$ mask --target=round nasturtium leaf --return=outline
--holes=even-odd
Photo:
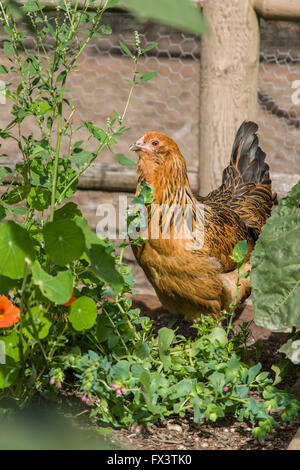
[[[58,272],[56,276],[52,276],[43,270],[37,260],[32,264],[32,275],[33,283],[38,286],[41,291],[43,295],[56,304],[61,305],[66,303],[70,298],[72,293],[73,283],[72,274],[70,270],[62,271]]]
[[[30,206],[39,211],[43,211],[48,208],[51,202],[51,193],[48,189],[40,187],[32,187],[28,196],[27,195],[27,200]]]
[[[0,353],[0,389],[6,388],[13,384],[17,380],[20,369],[20,339],[18,333],[14,331],[10,334],[6,336],[1,336]],[[27,344],[23,339],[22,343],[23,347],[23,352],[24,354],[27,348]]]
[[[34,260],[34,251],[32,242],[27,231],[18,224],[13,221],[7,221],[0,226],[0,274],[8,277],[14,279],[22,278],[24,274],[25,263],[25,259]]]
[[[41,305],[31,307],[31,313],[35,326],[35,331],[33,328],[32,323],[27,313],[25,317],[25,321],[23,322],[23,326],[25,335],[32,339],[36,339],[35,335],[36,333],[39,339],[43,339],[47,336],[52,325],[51,321],[47,315],[45,308]]]
[[[97,317],[97,306],[95,302],[92,298],[86,296],[82,296],[72,303],[70,307],[69,320],[75,330],[80,331],[84,330],[89,329],[94,325]]]
[[[43,235],[45,243],[45,248],[47,253],[51,258],[54,261],[60,266],[64,266],[77,259],[82,255],[85,247],[85,240],[82,231],[75,222],[69,219],[57,220],[53,222],[50,222],[43,227]]]
[[[14,279],[13,279],[0,275],[0,296],[3,295],[8,295],[8,294],[10,290],[11,289],[16,286],[18,281]]]

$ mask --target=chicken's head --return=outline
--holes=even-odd
[[[131,150],[137,152],[139,159],[137,166],[137,170],[139,181],[142,180],[148,181],[156,187],[163,184],[163,179],[166,181],[176,180],[178,184],[185,184],[186,180],[186,166],[185,161],[176,143],[170,138],[163,134],[158,132],[151,131],[144,134],[133,144],[128,148]]]
[[[138,153],[139,157],[141,157],[145,154],[150,157],[157,163],[162,163],[168,158],[172,157],[172,155],[180,154],[179,148],[175,142],[164,134],[155,131],[151,131],[144,134],[133,144],[129,148],[129,149]]]

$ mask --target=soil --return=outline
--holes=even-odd
[[[282,426],[276,429],[272,435],[266,439],[264,445],[258,444],[253,440],[249,423],[239,422],[233,417],[227,417],[214,423],[202,421],[195,425],[192,415],[183,419],[179,418],[170,418],[161,423],[146,425],[133,424],[129,429],[115,430],[104,438],[107,448],[135,450],[256,450],[286,450],[294,436],[300,424],[300,417],[292,424],[290,429],[286,429]],[[280,357],[278,350],[287,340],[287,334],[281,333],[273,333],[254,324],[251,302],[250,298],[237,315],[235,322],[236,327],[244,322],[250,322],[249,346],[260,339],[263,347],[260,359],[262,369],[271,372],[271,377],[275,376],[270,366],[277,363]],[[133,299],[133,307],[141,309],[141,315],[146,315],[153,319],[155,330],[167,325],[171,318],[169,313],[163,308],[157,298],[151,295],[136,295]],[[186,336],[192,335],[195,331],[191,326],[190,322],[183,320],[177,323],[173,328],[178,328],[178,332]],[[278,386],[289,390],[296,382],[296,375],[291,372]],[[80,407],[82,411],[84,420],[88,420],[88,414],[85,405],[80,401]],[[74,407],[73,401],[74,397],[68,396],[66,401]],[[98,426],[95,421],[92,426]]]

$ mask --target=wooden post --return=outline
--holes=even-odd
[[[251,4],[255,9],[258,14],[267,20],[275,20],[296,21],[300,20],[300,0],[251,0]]]
[[[203,9],[204,16],[211,30],[210,36],[203,36],[201,48],[200,101],[200,145],[199,168],[199,184],[200,194],[204,195],[221,183],[223,169],[228,165],[235,133],[243,120],[255,120],[257,112],[257,84],[259,60],[259,34],[258,21],[254,10],[248,0],[215,0],[204,2]]]

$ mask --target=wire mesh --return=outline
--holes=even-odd
[[[299,137],[300,121],[300,68],[300,46],[299,41],[300,27],[298,23],[261,21],[261,43],[258,94],[259,105],[257,121],[260,127],[262,145],[268,156],[272,172],[300,175],[300,141]]]
[[[106,15],[105,21],[112,25],[113,35],[96,39],[86,50],[79,67],[78,76],[73,76],[70,81],[72,90],[76,90],[76,100],[78,107],[78,114],[82,120],[91,120],[100,126],[105,122],[106,116],[111,116],[112,109],[122,113],[128,95],[129,85],[124,79],[132,78],[133,61],[125,55],[119,43],[131,44],[134,40],[134,30],[139,30],[142,48],[154,42],[159,44],[141,59],[138,68],[141,73],[158,71],[157,76],[150,81],[137,85],[127,113],[126,124],[130,129],[114,148],[115,152],[127,153],[129,145],[146,131],[155,130],[165,133],[177,141],[187,159],[190,169],[197,170],[198,164],[199,95],[200,71],[200,39],[189,34],[174,30],[164,26],[150,23],[138,23],[130,15],[113,13]],[[101,158],[105,162],[113,161],[111,156],[107,151]]]
[[[82,121],[91,121],[100,127],[105,127],[107,116],[113,117],[112,110],[122,113],[128,95],[129,85],[124,79],[131,79],[134,62],[126,56],[119,43],[121,41],[127,44],[134,43],[134,30],[138,30],[144,47],[154,42],[158,43],[156,47],[147,53],[140,63],[139,69],[143,74],[155,70],[159,72],[155,78],[136,87],[128,112],[125,123],[130,129],[113,148],[114,153],[124,153],[133,158],[128,151],[128,146],[147,130],[157,130],[167,134],[177,142],[187,161],[189,171],[197,171],[199,157],[199,122],[200,56],[200,37],[150,22],[139,22],[127,13],[116,12],[106,14],[104,21],[112,27],[113,34],[94,39],[88,46],[79,60],[77,71],[72,74],[67,85],[70,90],[69,96],[75,101],[77,108],[76,124],[80,125]],[[300,25],[295,23],[261,21],[261,43],[258,96],[258,117],[259,131],[262,148],[266,151],[272,172],[295,175],[300,173],[300,141],[299,137],[300,119],[300,82],[300,46],[299,41]],[[9,118],[9,106],[1,104],[0,127],[5,127]],[[99,158],[99,162],[118,164],[112,152],[106,151]],[[81,129],[77,133],[78,140],[87,138],[87,130]],[[16,160],[18,156],[12,148],[7,151],[10,159]],[[1,63],[6,62],[3,55],[1,52]],[[94,150],[91,142],[90,151]],[[28,130],[32,126],[28,123]]]

